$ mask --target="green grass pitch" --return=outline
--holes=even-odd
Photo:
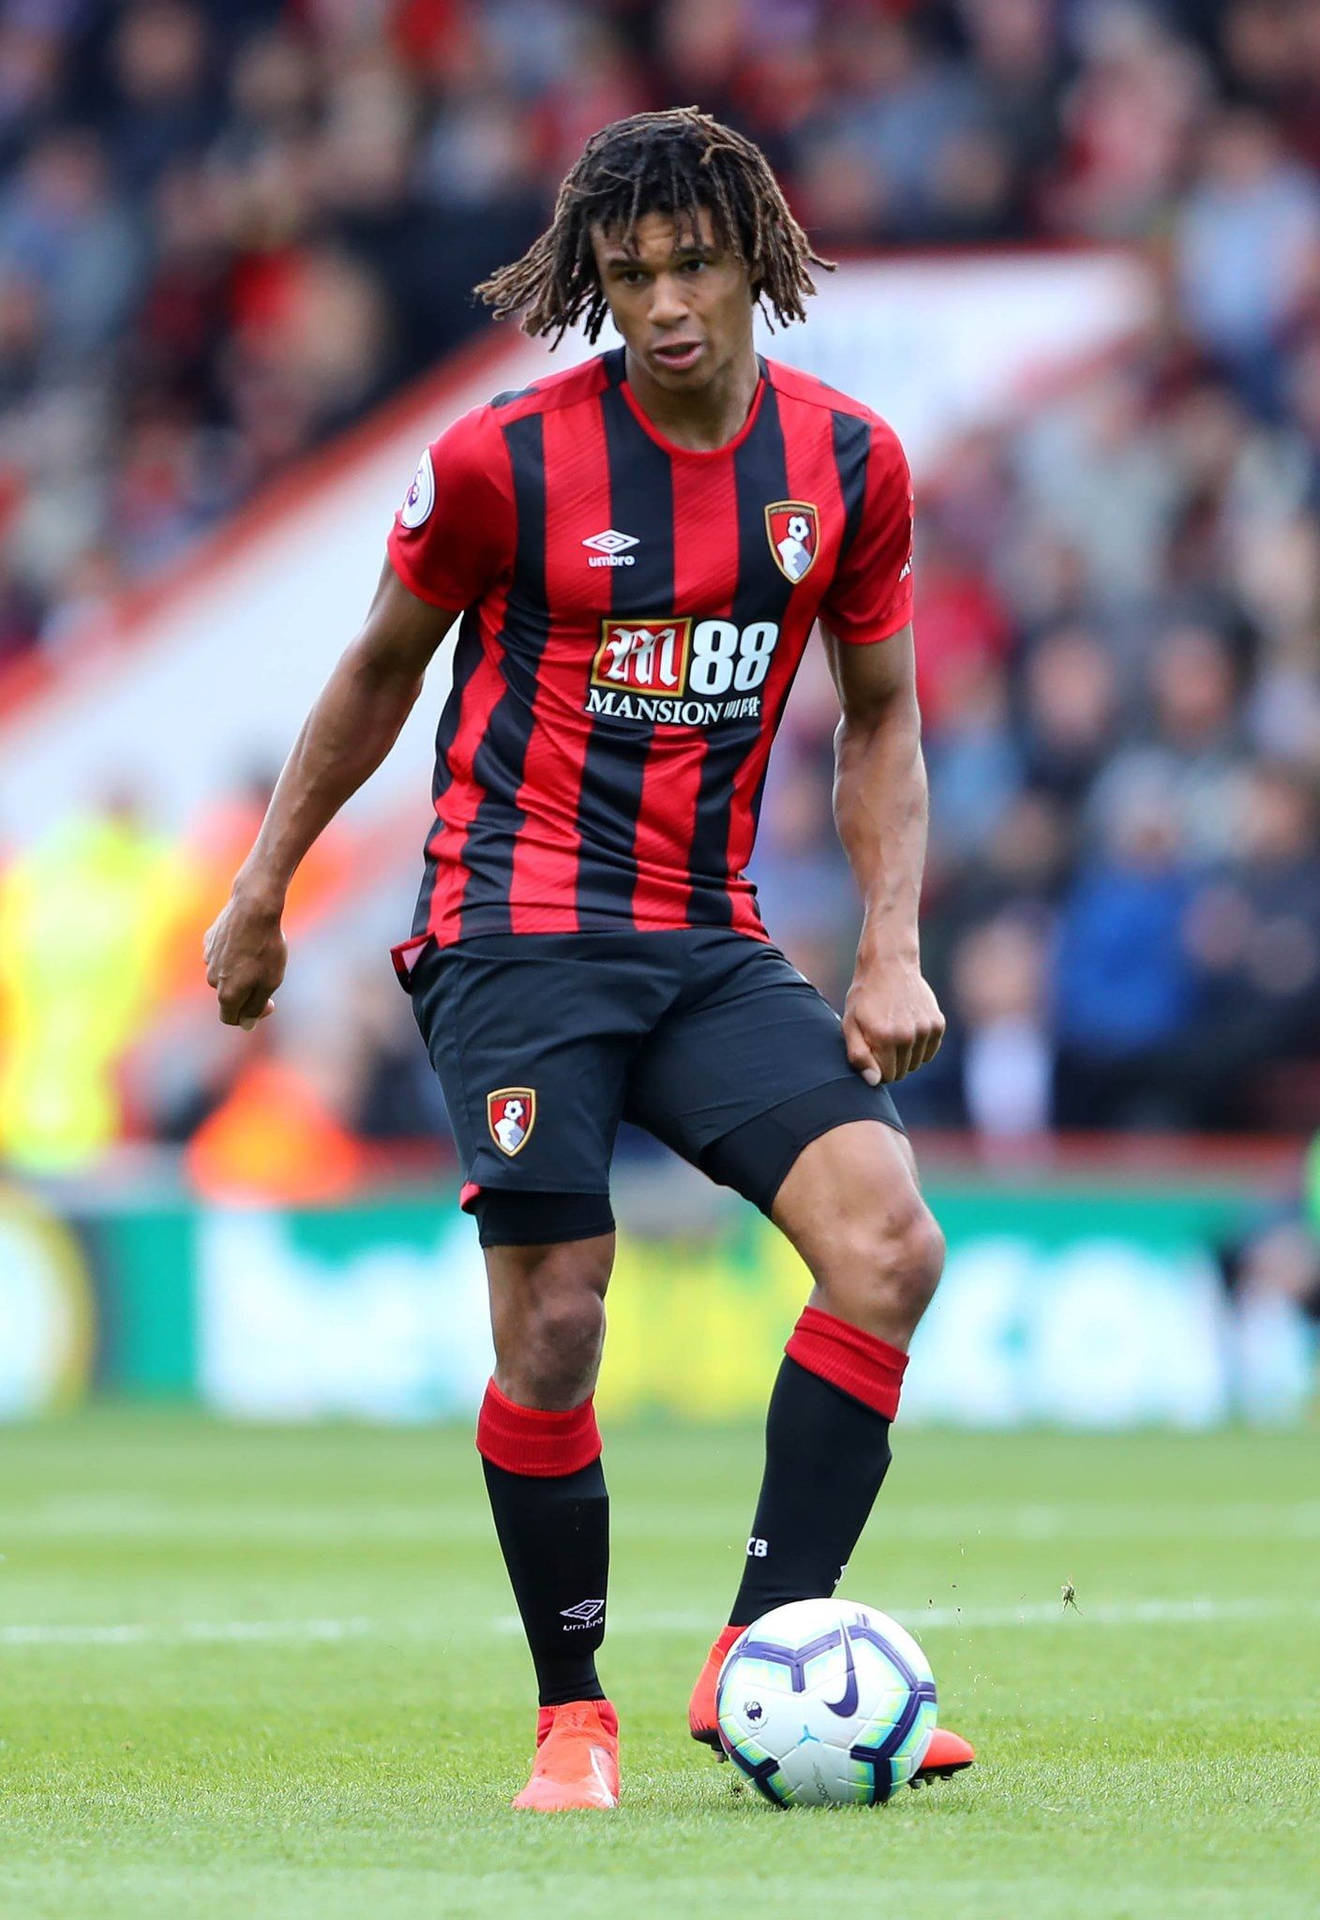
[[[933,1660],[945,1720],[979,1744],[977,1771],[874,1810],[775,1813],[685,1737],[685,1695],[734,1584],[759,1462],[755,1432],[607,1432],[617,1555],[604,1675],[624,1724],[624,1804],[617,1814],[534,1819],[507,1811],[531,1753],[532,1694],[466,1431],[229,1430],[194,1416],[113,1411],[7,1431],[0,1488],[0,1913],[8,1920],[475,1920],[480,1917],[872,1915],[989,1920],[1289,1920],[1320,1911],[1320,1498],[1314,1433],[1115,1437],[900,1435],[890,1483],[844,1589],[913,1623]],[[1062,1611],[1063,1582],[1074,1582],[1080,1611]]]

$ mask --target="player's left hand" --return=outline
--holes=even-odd
[[[934,1058],[945,1034],[945,1020],[934,994],[915,963],[897,961],[859,963],[847,996],[842,1026],[850,1064],[871,1085],[896,1082]]]

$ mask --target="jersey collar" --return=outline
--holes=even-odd
[[[626,378],[626,373],[621,373],[619,381],[625,400],[638,424],[651,440],[673,458],[702,461],[716,459],[735,453],[752,432],[761,408],[768,379],[766,364],[759,354],[757,360],[760,377],[743,424],[732,438],[718,447],[709,449],[693,449],[678,445],[663,434],[641,405]],[[623,349],[618,349],[621,368],[625,363]]]

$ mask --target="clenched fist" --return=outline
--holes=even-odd
[[[918,962],[886,960],[858,964],[845,1004],[843,1031],[850,1063],[870,1085],[896,1082],[934,1058],[940,1048],[946,1024],[933,992],[922,976]]]
[[[250,1030],[274,1011],[273,996],[283,980],[287,963],[287,945],[281,929],[282,905],[253,897],[236,890],[203,939],[208,984],[216,991],[221,1022]]]

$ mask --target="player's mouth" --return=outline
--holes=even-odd
[[[685,341],[681,342],[668,342],[651,349],[651,359],[668,371],[686,371],[696,364],[704,349],[704,343],[700,341]]]

